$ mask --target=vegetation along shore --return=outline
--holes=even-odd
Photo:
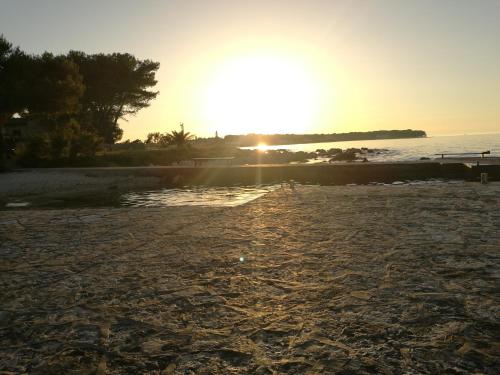
[[[146,59],[142,61],[129,53],[89,54],[79,51],[71,51],[65,55],[54,55],[50,53],[30,55],[13,46],[4,38],[0,36],[0,143],[1,163],[4,167],[62,167],[170,165],[195,158],[220,157],[233,157],[236,164],[258,164],[304,162],[319,157],[342,161],[357,159],[362,150],[319,150],[315,152],[292,152],[285,150],[268,151],[264,154],[254,150],[242,150],[238,147],[280,144],[425,137],[426,132],[418,130],[402,130],[359,132],[336,134],[284,134],[266,135],[262,134],[232,135],[199,138],[184,129],[183,123],[179,129],[165,133],[157,132],[149,133],[145,140],[127,140],[120,142],[123,132],[119,125],[121,121],[147,107],[157,96],[159,92],[154,90],[159,63]]]

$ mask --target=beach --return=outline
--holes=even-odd
[[[235,165],[231,166],[165,166],[119,167],[20,169],[0,174],[0,209],[11,203],[26,203],[33,207],[78,207],[116,206],[121,195],[125,193],[169,188],[246,186],[273,185],[291,181],[302,184],[319,184],[324,185],[425,183],[425,181],[480,181],[482,173],[487,173],[489,181],[500,181],[500,165],[490,157],[480,163],[467,163],[463,160],[425,161],[383,163],[356,163],[344,162],[334,163],[300,164]]]
[[[136,178],[130,173],[115,174],[107,172],[107,168],[98,168],[102,172],[97,175],[83,168],[58,168],[56,169],[20,169],[6,173],[0,173],[0,200],[18,199],[45,196],[70,195],[119,190],[125,190],[158,187],[162,180],[153,176],[144,176],[141,178]]]
[[[437,374],[495,374],[500,366],[500,295],[498,291],[500,266],[500,182],[484,185],[468,182],[414,186],[301,186],[279,189],[245,205],[228,208],[195,207],[28,210],[0,212],[0,372],[44,374],[64,373],[131,374]]]

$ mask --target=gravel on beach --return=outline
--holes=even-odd
[[[47,169],[19,170],[7,173],[0,173],[0,199],[5,200],[11,198],[42,195],[86,193],[94,191],[99,192],[108,189],[112,190],[117,189],[125,190],[134,188],[153,187],[157,185],[161,182],[159,178],[155,177],[135,177],[132,172],[128,175],[123,173],[119,175],[111,173],[106,174],[106,168],[101,168],[101,174],[95,175],[91,172],[86,172],[85,169],[78,169],[66,170],[58,168],[59,169]]]
[[[245,205],[229,208],[194,207],[70,209],[60,210],[14,210],[0,212],[0,373],[44,374],[412,374],[499,374],[500,362],[500,184],[458,183],[415,186],[298,186],[295,190],[279,189]]]

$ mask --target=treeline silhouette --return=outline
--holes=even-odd
[[[426,137],[426,132],[421,130],[414,130],[409,129],[405,130],[385,130],[362,132],[339,133],[327,134],[258,134],[236,135],[228,135],[223,138],[228,143],[242,147],[256,146],[261,143],[269,145],[278,145],[297,144],[314,143],[361,140],[392,139],[405,138],[419,138]]]
[[[303,161],[314,156],[305,153],[273,152],[264,155],[247,150],[239,150],[239,146],[254,146],[263,142],[268,145],[396,138],[426,137],[425,132],[417,130],[400,130],[346,133],[342,134],[278,134],[270,135],[254,134],[198,139],[193,134],[184,131],[183,123],[180,131],[150,133],[145,141],[138,140],[124,142],[114,145],[123,135],[118,121],[149,106],[159,93],[153,89],[157,82],[155,76],[160,64],[147,59],[143,61],[128,53],[90,54],[79,51],[71,51],[63,56],[46,52],[39,55],[29,54],[14,46],[0,34],[0,170],[5,166],[6,157],[12,159],[16,165],[28,166],[125,165],[145,165],[161,163],[173,163],[195,157],[234,156],[246,162],[266,158],[271,162]]]
[[[106,143],[111,144],[121,139],[122,133],[118,121],[148,106],[159,93],[150,89],[156,85],[155,74],[159,68],[159,63],[149,60],[141,60],[128,53],[88,54],[78,51],[71,51],[65,55],[56,55],[46,52],[40,55],[27,54],[0,35],[0,152],[3,163],[6,155],[16,152],[25,158],[65,157],[74,158],[81,154],[94,154],[99,144]],[[31,124],[28,137],[15,134],[3,136],[5,127],[10,122]]]

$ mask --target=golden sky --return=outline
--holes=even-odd
[[[426,130],[430,134],[450,134],[500,131],[500,1],[429,0],[261,1],[136,1],[48,1],[0,0],[0,25],[6,38],[29,52],[51,51],[60,54],[74,48],[88,52],[130,52],[141,58],[149,58],[162,63],[158,75],[160,95],[149,108],[121,124],[125,131],[124,139],[144,138],[148,132],[172,130],[182,121],[188,130],[199,136],[212,136],[217,129],[220,135],[253,132],[280,133],[323,133],[413,128]]]

